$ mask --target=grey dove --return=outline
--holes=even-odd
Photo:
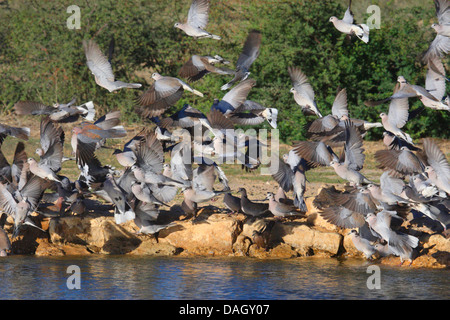
[[[377,252],[375,248],[370,242],[370,241],[364,238],[355,230],[351,230],[348,234],[350,237],[354,245],[357,250],[363,253],[366,258],[367,259],[371,259],[373,255]]]
[[[233,79],[221,87],[221,90],[227,90],[232,87],[236,83],[246,80],[250,74],[250,68],[259,55],[260,53],[260,49],[262,36],[260,30],[251,30],[248,34],[241,53],[240,54],[236,63],[236,68]]]
[[[404,258],[410,259],[413,249],[417,247],[419,242],[418,238],[411,235],[405,234],[391,229],[391,221],[394,215],[396,217],[396,212],[383,210],[376,214],[370,213],[366,216],[366,220],[368,223],[371,229],[375,231],[381,238],[388,242],[389,246],[394,255],[400,256],[402,263]]]
[[[88,41],[83,40],[83,45],[87,61],[87,65],[90,70],[95,78],[95,82],[100,86],[106,89],[111,92],[124,88],[140,88],[142,85],[138,83],[126,83],[121,81],[115,80],[111,65],[107,58],[101,51],[97,43],[95,43],[92,39]]]
[[[216,40],[220,40],[222,38],[220,36],[212,34],[204,30],[208,23],[209,12],[209,8],[210,0],[193,0],[188,13],[187,22],[183,23],[178,22],[173,26],[182,30],[189,36],[196,38],[211,38]]]
[[[369,41],[369,28],[366,24],[354,25],[354,19],[353,15],[351,11],[351,1],[349,1],[349,5],[346,11],[342,20],[341,20],[334,16],[330,17],[329,21],[333,23],[334,27],[339,31],[345,34],[350,35],[354,35],[367,44]]]
[[[322,117],[322,115],[318,109],[315,99],[315,94],[313,89],[306,75],[299,68],[295,67],[289,67],[288,70],[291,80],[293,87],[289,90],[293,95],[295,101],[301,108],[303,113],[307,115],[315,114],[319,117]]]

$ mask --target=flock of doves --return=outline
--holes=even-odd
[[[425,87],[410,84],[400,75],[392,96],[380,101],[367,101],[367,107],[389,103],[388,112],[380,114],[381,122],[373,123],[349,117],[346,88],[338,91],[329,115],[321,115],[315,100],[313,87],[299,67],[288,67],[294,99],[305,115],[318,117],[306,125],[308,140],[295,142],[288,154],[271,156],[270,173],[279,186],[277,193],[267,193],[268,203],[249,199],[245,188],[239,188],[240,197],[233,195],[224,172],[216,160],[237,159],[245,170],[256,170],[260,165],[261,148],[266,146],[255,137],[234,130],[236,125],[257,125],[266,121],[276,129],[278,110],[246,99],[256,81],[249,78],[251,66],[259,55],[262,36],[258,29],[249,32],[234,70],[218,65],[231,63],[220,57],[193,55],[180,69],[179,76],[192,84],[210,73],[234,77],[220,89],[229,91],[220,99],[215,99],[207,115],[187,104],[169,117],[164,114],[180,100],[185,90],[202,97],[202,93],[178,78],[153,73],[153,84],[136,99],[136,112],[154,124],[153,129],[145,128],[113,153],[123,170],[101,164],[95,153],[100,148],[110,148],[105,145],[106,139],[121,139],[128,133],[120,123],[120,111],[112,111],[95,120],[96,112],[93,101],[76,106],[76,98],[69,103],[50,106],[38,102],[20,101],[13,106],[17,115],[40,115],[40,147],[36,151],[38,158],[27,157],[23,141],[17,143],[11,165],[0,150],[0,211],[0,255],[5,256],[11,249],[11,243],[3,227],[8,215],[14,220],[13,239],[25,224],[40,229],[30,216],[34,212],[50,218],[70,213],[83,214],[96,209],[93,194],[114,206],[115,221],[119,224],[133,220],[141,233],[152,234],[177,224],[156,224],[161,208],[169,204],[181,190],[183,194],[182,210],[195,218],[199,204],[213,200],[222,194],[224,205],[233,213],[242,213],[253,218],[271,214],[280,219],[303,214],[307,211],[304,197],[306,182],[305,172],[320,166],[331,166],[338,176],[349,183],[344,192],[333,188],[323,189],[316,200],[321,215],[328,221],[342,228],[348,228],[354,244],[369,259],[375,254],[400,256],[401,261],[412,260],[413,250],[419,243],[419,238],[399,230],[409,211],[414,210],[439,223],[445,233],[450,220],[448,195],[450,191],[450,167],[445,155],[432,139],[423,139],[423,149],[418,148],[403,128],[420,110],[409,111],[409,99],[418,97],[426,108],[450,111],[448,99],[444,97],[447,78],[441,59],[450,51],[450,4],[448,0],[434,0],[439,24],[432,25],[437,34],[422,59],[428,65]],[[125,88],[140,88],[141,84],[115,80],[110,60],[92,39],[82,41],[88,66],[97,84],[111,92]],[[383,128],[385,149],[375,152],[375,158],[383,171],[378,185],[360,173],[365,159],[362,137],[373,127]],[[210,0],[193,0],[188,13],[187,22],[173,25],[192,38],[221,40],[220,36],[205,31],[208,21]],[[355,36],[365,42],[369,42],[369,29],[366,24],[354,25],[350,2],[343,19],[329,18],[335,28],[349,37]],[[8,135],[28,141],[30,129],[0,125],[1,143]],[[254,243],[267,248],[274,223],[271,219],[263,228],[253,233]],[[65,133],[59,123],[76,123],[81,117],[81,122],[72,129],[71,144],[74,158],[64,157]],[[75,160],[79,170],[78,180],[73,181],[59,173],[64,162]],[[223,185],[222,191],[215,190],[216,179]],[[343,147],[339,157],[331,148]],[[170,162],[165,164],[165,152],[170,152]],[[286,195],[292,191],[293,200]]]

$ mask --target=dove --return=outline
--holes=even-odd
[[[220,61],[215,58],[208,56],[193,55],[181,68],[178,73],[180,77],[187,79],[190,81],[195,81],[199,80],[209,73],[213,73],[223,75],[227,75],[234,74],[234,70],[226,68],[220,68],[213,65]]]
[[[278,202],[275,198],[275,196],[272,192],[268,192],[266,199],[270,200],[269,201],[269,209],[274,216],[278,218],[283,218],[289,216],[297,215],[300,213],[296,211],[297,207],[291,203],[288,202],[283,199],[279,199]]]
[[[356,36],[365,43],[369,43],[369,31],[370,31],[369,27],[365,24],[356,25],[353,23],[354,21],[353,13],[351,11],[351,0],[350,0],[348,7],[346,11],[342,20],[341,20],[334,16],[330,17],[329,21],[333,23],[334,27],[339,31],[345,34],[350,35],[354,35]]]
[[[43,231],[43,230],[35,225],[29,218],[29,216],[37,207],[42,198],[44,191],[47,189],[48,185],[43,179],[33,174],[19,185],[24,184],[21,188],[11,192],[7,186],[1,183],[0,184],[0,210],[13,218],[14,224],[13,239],[18,235],[22,225],[30,225]]]
[[[370,241],[361,236],[356,230],[352,230],[346,235],[349,235],[354,245],[357,250],[363,253],[366,258],[367,259],[371,259],[371,258],[377,251],[374,246],[370,243]]]
[[[384,210],[379,212],[375,215],[374,213],[370,213],[366,216],[366,220],[368,223],[371,229],[375,231],[381,238],[388,242],[389,246],[391,250],[394,255],[400,256],[402,263],[405,257],[413,262],[410,257],[413,250],[415,248],[418,246],[419,240],[417,237],[396,231],[391,229],[391,221],[393,217],[397,217],[396,211],[390,211]]]
[[[187,22],[183,23],[178,22],[173,26],[180,29],[185,32],[189,36],[196,38],[194,39],[205,38],[210,38],[216,40],[221,40],[220,36],[212,34],[204,30],[208,23],[209,13],[209,8],[210,0],[193,0],[188,13]]]
[[[264,214],[268,212],[269,212],[269,208],[268,204],[264,203],[258,203],[250,201],[247,196],[247,192],[245,188],[239,188],[239,191],[241,195],[241,209],[244,214],[256,217]]]
[[[138,97],[137,102],[139,106],[138,111],[143,117],[148,117],[150,118],[160,116],[172,106],[175,105],[178,100],[180,100],[185,90],[189,91],[198,96],[203,97],[202,93],[196,90],[178,78],[167,76],[163,76],[156,72],[151,75],[155,81],[151,87],[145,91],[142,95]]]
[[[258,230],[254,230],[252,234],[253,242],[257,247],[265,250],[269,249],[270,242],[271,238],[271,234],[272,230],[276,223],[274,220],[271,220],[266,223],[265,223],[263,227]]]
[[[296,67],[289,67],[288,70],[291,80],[293,86],[290,91],[293,95],[295,101],[301,107],[302,111],[305,115],[317,115],[318,117],[322,117],[322,115],[318,109],[315,99],[315,94],[313,89],[306,75],[302,72],[300,68]]]
[[[439,189],[450,195],[450,166],[447,160],[445,155],[439,148],[433,140],[428,138],[423,140],[424,150],[427,157],[427,161],[429,165],[425,167],[425,171],[428,176],[429,180]]]
[[[436,15],[438,22],[431,25],[431,28],[435,30],[437,34],[422,58],[422,61],[426,64],[433,58],[437,57],[441,58],[446,55],[450,52],[450,40],[449,36],[450,22],[450,12],[449,8],[450,4],[448,0],[435,0],[434,3],[435,3]]]
[[[13,107],[16,114],[23,115],[48,115],[52,121],[59,123],[71,123],[77,121],[82,116],[87,121],[93,121],[96,113],[94,103],[90,101],[78,106],[74,105],[76,98],[73,98],[69,103],[63,104],[57,103],[52,106],[48,106],[42,103],[33,101],[19,101]]]
[[[97,43],[92,39],[88,41],[83,40],[83,46],[87,61],[86,63],[91,72],[95,76],[95,81],[99,86],[104,88],[111,92],[116,91],[123,88],[140,88],[142,85],[138,83],[127,83],[120,81],[115,80],[111,65],[107,58],[101,51]]]
[[[230,213],[236,213],[241,212],[240,198],[232,195],[231,192],[229,192],[224,194],[223,202],[225,205],[230,211]]]
[[[221,87],[221,90],[227,90],[233,86],[236,83],[246,80],[250,74],[250,68],[259,55],[262,37],[260,30],[251,30],[248,34],[241,53],[238,58],[236,65],[236,69],[232,80]]]

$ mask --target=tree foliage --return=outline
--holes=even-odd
[[[381,30],[371,29],[369,43],[365,44],[356,38],[350,39],[336,30],[328,20],[331,15],[342,17],[346,8],[339,1],[321,0],[300,1],[296,0],[274,1],[212,1],[208,30],[223,37],[221,41],[206,39],[196,40],[187,36],[173,26],[176,21],[185,21],[191,1],[117,1],[109,0],[87,1],[34,1],[17,0],[0,2],[0,69],[2,73],[0,99],[3,112],[9,112],[17,100],[36,100],[48,104],[69,102],[75,95],[80,103],[92,100],[101,111],[117,109],[123,111],[123,121],[142,121],[134,110],[135,100],[152,82],[150,75],[154,70],[169,76],[176,76],[180,67],[192,54],[209,55],[219,54],[235,64],[249,30],[259,29],[263,37],[260,55],[251,68],[251,76],[258,84],[251,92],[248,98],[266,106],[278,108],[280,136],[284,141],[304,139],[304,125],[313,118],[305,118],[289,91],[291,84],[287,70],[288,66],[298,66],[306,73],[314,89],[319,108],[324,115],[329,113],[338,88],[347,88],[350,116],[371,121],[379,121],[379,113],[387,111],[388,104],[371,108],[364,106],[363,101],[384,98],[391,94],[398,76],[403,74],[410,83],[424,86],[426,67],[420,63],[421,54],[425,51],[435,35],[429,27],[436,20],[433,4],[389,10],[389,19],[381,20]],[[96,85],[86,63],[81,40],[94,38],[106,54],[112,36],[116,44],[112,65],[117,80],[143,83],[143,88],[136,90],[122,90],[112,94]],[[418,117],[408,123],[405,130],[415,138],[430,136],[448,138],[448,112],[425,109]],[[203,98],[187,93],[168,113],[174,112],[186,102],[207,113],[214,98],[221,98],[226,93],[219,88],[231,78],[212,74],[191,85],[205,94]],[[68,30],[66,21],[70,14],[65,11],[73,3],[81,8],[81,29]],[[374,129],[367,138],[377,139],[381,138],[382,129]],[[410,109],[421,107],[421,102],[410,98]],[[260,127],[270,128],[266,123]]]

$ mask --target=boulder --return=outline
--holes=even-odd
[[[168,243],[175,247],[183,249],[183,255],[229,255],[233,254],[233,245],[241,232],[242,228],[242,221],[235,217],[229,216],[225,214],[211,214],[213,215],[198,217],[194,220],[182,221],[177,221],[178,226],[170,229],[167,233],[162,231],[158,240],[162,243]]]
[[[76,216],[71,216],[51,219],[49,226],[49,231],[51,243],[56,244],[69,244],[82,245],[91,248],[91,251],[107,254],[122,254],[130,252],[138,247],[141,241],[134,233],[135,224],[131,221],[121,225],[115,224],[114,217],[106,216],[101,216],[89,215],[84,217]]]
[[[276,224],[273,230],[273,236],[275,239],[279,238],[282,242],[291,246],[302,255],[310,255],[312,250],[313,253],[319,252],[325,252],[331,255],[337,255],[340,250],[342,239],[342,235],[336,232],[321,230],[313,228],[301,222],[287,222],[282,224]]]

